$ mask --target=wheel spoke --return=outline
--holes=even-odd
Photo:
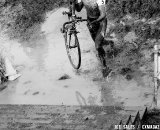
[[[72,66],[74,67],[72,68],[78,69],[80,67],[81,61],[81,56],[79,44],[77,36],[75,33],[71,33],[70,35],[69,31],[67,34],[66,32],[66,41],[65,39],[66,43],[66,46],[68,57]]]

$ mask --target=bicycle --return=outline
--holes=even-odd
[[[61,31],[64,35],[66,49],[69,60],[74,69],[79,69],[81,65],[81,51],[78,38],[77,35],[79,33],[76,28],[77,23],[85,21],[87,21],[87,19],[82,19],[82,17],[77,17],[75,13],[75,0],[68,0],[68,6],[69,12],[65,11],[61,14],[66,15],[68,15],[68,19],[69,21],[64,23],[62,28]],[[72,54],[72,51],[76,51],[76,53]],[[77,55],[75,59],[74,58],[75,55]]]

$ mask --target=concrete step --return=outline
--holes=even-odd
[[[134,125],[134,127],[136,127],[140,125],[141,124],[143,128],[144,125],[148,125],[149,128],[152,125],[154,125],[157,129],[160,124],[160,110],[158,109],[147,109],[149,108],[140,109],[136,112],[132,107],[132,110],[127,110],[131,115],[126,118],[125,120],[121,120],[119,124],[120,125]],[[138,130],[141,129],[139,126]],[[118,128],[121,129],[123,128]]]
[[[148,111],[143,121],[143,124],[149,125],[147,124],[152,125],[160,125],[160,110],[156,109],[157,110],[148,110]]]
[[[115,125],[119,125],[120,121],[122,121],[121,123],[125,125],[127,122],[131,125],[134,121],[138,111],[139,111],[140,116],[141,120],[143,116],[146,111],[146,109],[142,107],[134,107],[126,108],[124,109],[120,107],[110,106],[62,106],[42,105],[0,105],[0,129],[4,130],[8,130],[12,129],[21,130],[25,129],[26,130],[113,130],[115,129]],[[156,116],[156,114],[153,115],[154,119],[159,120],[160,120],[160,114]]]
[[[20,130],[26,129],[24,130],[110,130],[114,128],[114,124],[118,124],[121,119],[125,119],[128,118],[128,114],[125,111],[125,110],[119,107],[111,106],[57,106],[35,105],[0,105],[0,129],[3,130],[9,130],[13,129]]]

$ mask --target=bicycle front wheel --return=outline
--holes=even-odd
[[[81,65],[81,52],[79,42],[77,35],[77,33],[70,33],[70,31],[66,31],[65,34],[65,44],[68,57],[70,62],[74,69],[79,69]]]

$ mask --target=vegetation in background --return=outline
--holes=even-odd
[[[40,23],[44,22],[46,13],[65,4],[66,3],[62,0],[21,0],[4,0],[0,2],[0,16],[1,30],[5,30],[6,34],[8,34],[10,38],[16,38],[26,40],[30,38],[34,33],[32,28],[33,28],[39,24],[42,24]]]
[[[40,27],[41,23],[43,23],[46,17],[46,13],[49,11],[51,11],[61,6],[65,5],[64,1],[62,0],[0,0],[0,29],[3,35],[5,34],[11,39],[17,39],[25,41],[35,37],[35,34],[39,36],[40,35],[36,32],[40,32]],[[1,77],[0,82],[1,84],[4,80],[4,64],[2,59],[0,57],[0,77]],[[0,49],[1,52],[3,50],[1,49]]]
[[[152,76],[153,68],[153,47],[156,42],[157,44],[160,37],[160,18],[159,20],[160,12],[160,1],[158,0],[110,0],[108,1],[107,10],[107,14],[109,21],[111,21],[115,25],[110,27],[109,34],[115,34],[115,38],[117,39],[115,43],[115,47],[114,51],[110,53],[110,54],[114,55],[110,59],[109,61],[107,58],[107,62],[111,67],[112,68],[118,70],[118,72],[122,72],[122,70],[132,70],[132,72],[142,69],[143,73],[151,74]],[[123,69],[125,68],[130,68],[128,69]]]

